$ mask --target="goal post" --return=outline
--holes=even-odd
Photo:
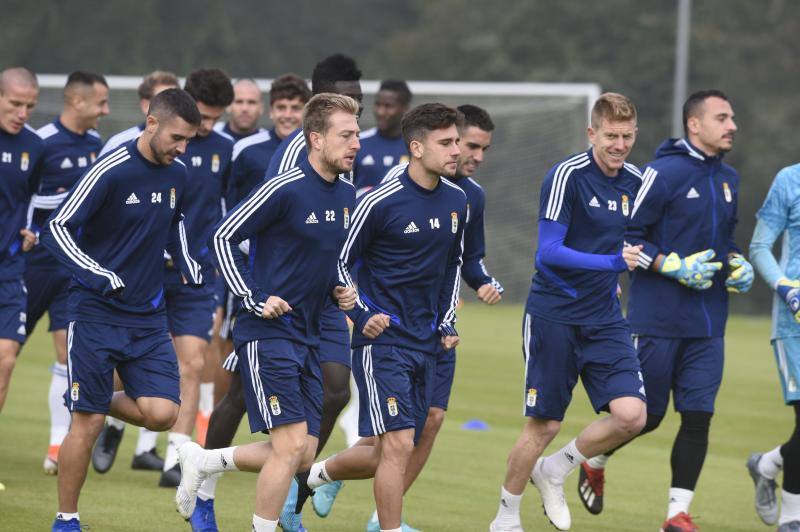
[[[506,288],[505,300],[522,303],[526,298],[533,270],[536,218],[538,212],[539,190],[544,174],[556,162],[587,147],[586,129],[591,108],[601,92],[600,85],[591,83],[464,82],[408,81],[413,96],[412,105],[436,101],[455,106],[469,103],[487,109],[496,127],[491,146],[484,163],[474,177],[486,191],[486,267]],[[142,78],[138,76],[106,76],[110,89],[110,115],[102,119],[99,129],[103,139],[143,121],[136,90]],[[39,74],[40,98],[31,120],[32,127],[39,127],[52,120],[60,113],[62,105],[62,90],[67,78],[66,74]],[[374,126],[373,103],[380,81],[366,80],[361,83],[364,94],[364,111],[360,122],[363,130]],[[255,79],[264,94],[265,107],[272,79]],[[462,294],[467,301],[474,298],[471,290],[462,290]],[[271,127],[266,112],[262,119],[262,126]]]

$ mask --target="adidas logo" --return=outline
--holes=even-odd
[[[567,459],[571,464],[574,463],[574,456],[567,452],[565,452],[565,456]]]
[[[73,168],[73,164],[68,157],[65,157],[62,162],[60,166],[61,169],[69,169]]]
[[[227,461],[224,456],[220,456],[221,462],[223,469],[227,469],[228,465]]]
[[[687,199],[692,199],[699,198],[699,194],[696,189],[693,186],[688,192],[686,196]]]
[[[404,234],[417,233],[420,231],[416,225],[412,220],[412,222],[408,224],[404,231]]]
[[[136,193],[131,193],[131,194],[126,200],[126,204],[128,205],[135,204],[139,204],[140,200],[138,198],[135,194]]]
[[[308,224],[315,224],[319,223],[319,221],[316,216],[314,212],[313,212],[306,218],[305,223]]]
[[[362,161],[362,165],[374,165],[375,161],[372,155],[366,155]]]
[[[589,206],[592,207],[598,208],[601,206],[600,205],[596,197],[597,196],[593,196],[589,203]]]

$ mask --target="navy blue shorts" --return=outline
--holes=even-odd
[[[309,435],[319,437],[323,393],[322,380],[317,352],[311,347],[288,340],[276,339],[262,339],[244,343],[237,348],[239,370],[242,380],[251,432],[263,432],[278,426],[306,421]]]
[[[321,362],[336,362],[351,368],[350,332],[345,314],[334,305],[326,303],[321,316],[321,323],[319,357]]]
[[[622,397],[637,397],[645,401],[645,392],[639,362],[632,342],[628,322],[623,320],[611,325],[593,326],[561,324],[525,313],[523,325],[523,349],[526,365],[524,400],[524,416],[562,421],[572,397],[572,390],[580,377],[595,411],[607,410],[610,401]]]
[[[165,268],[165,301],[169,331],[174,336],[192,335],[209,341],[213,324],[215,308],[213,285],[205,284],[198,286],[193,286],[183,283],[180,272],[173,268]]]
[[[367,345],[353,350],[353,373],[359,392],[359,436],[368,437],[410,428],[414,429],[414,443],[418,441],[427,419],[435,380],[436,362],[436,355],[409,349],[385,345]]]
[[[68,326],[67,343],[69,386],[64,395],[66,404],[70,411],[90,412],[107,414],[114,391],[113,373],[116,368],[123,383],[126,395],[134,399],[141,397],[159,397],[180,404],[179,370],[173,344],[166,328],[135,328],[80,321],[73,321]]]
[[[26,336],[26,308],[27,298],[25,285],[22,280],[12,280],[10,281],[0,281],[0,338],[14,340],[21,344],[25,342]]]
[[[431,407],[435,407],[447,410],[448,406],[455,374],[456,356],[456,349],[445,350],[441,347],[437,353],[436,359],[435,382],[434,389],[432,394]]]
[[[634,342],[641,365],[644,381],[648,396],[648,412],[662,416],[666,413],[671,391],[674,395],[674,406],[678,412],[696,411],[713,413],[715,400],[722,379],[724,354],[724,338],[665,338],[634,336]]]
[[[28,288],[27,305],[27,320],[26,324],[28,335],[32,334],[36,325],[47,311],[49,318],[49,332],[66,329],[68,324],[67,313],[67,303],[69,288],[72,277],[71,273],[65,268],[58,268],[42,269],[26,265],[25,277],[25,284]]]

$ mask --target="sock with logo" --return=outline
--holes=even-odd
[[[189,435],[175,432],[168,432],[168,443],[164,461],[163,471],[167,471],[173,468],[178,462],[178,448],[185,443],[191,441],[191,437]]]
[[[204,461],[201,470],[210,474],[219,473],[227,471],[237,471],[239,470],[234,461],[234,454],[236,447],[226,447],[228,448],[209,450],[204,451]]]
[[[252,532],[275,532],[278,524],[278,520],[268,520],[260,517],[253,513],[252,528]]]
[[[326,460],[312,464],[307,483],[308,487],[314,490],[322,485],[333,481],[328,474],[326,470],[325,464],[327,460]]]
[[[77,519],[78,521],[80,520],[78,512],[72,513],[61,512],[57,512],[56,519],[62,521],[68,521],[72,519]]]
[[[51,369],[52,376],[49,390],[48,399],[50,414],[50,446],[60,446],[67,433],[68,433],[71,419],[69,411],[65,405],[64,400],[64,393],[68,388],[67,365],[56,362]]]
[[[587,459],[578,451],[575,438],[564,447],[555,453],[545,458],[542,465],[542,473],[552,482],[556,484],[563,484],[566,476]]]
[[[683,512],[688,514],[690,505],[693,497],[694,491],[685,489],[673,487],[669,489],[669,497],[667,519],[670,519],[679,513]]]
[[[497,514],[493,523],[499,528],[511,528],[520,524],[520,505],[522,494],[518,495],[514,495],[507,491],[504,486],[501,489],[501,496]]]

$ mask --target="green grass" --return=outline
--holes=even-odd
[[[428,466],[405,500],[405,518],[410,524],[427,531],[485,531],[495,513],[507,455],[522,426],[521,406],[523,370],[521,351],[521,309],[512,305],[489,309],[471,302],[461,311],[459,327],[462,337],[451,407]],[[782,403],[775,366],[768,342],[769,324],[766,319],[734,318],[729,326],[725,375],[712,428],[710,449],[692,508],[703,531],[744,531],[764,529],[752,508],[752,485],[743,465],[750,451],[770,449],[790,435],[793,415]],[[0,417],[0,479],[7,489],[0,493],[0,531],[48,530],[56,509],[56,478],[44,476],[40,466],[47,447],[49,430],[47,395],[52,349],[50,340],[41,326],[19,359],[6,408]],[[658,430],[631,445],[612,459],[607,470],[606,509],[599,517],[585,512],[576,495],[577,474],[569,478],[567,496],[573,515],[574,530],[632,531],[657,530],[664,517],[669,479],[669,457],[678,417],[671,412]],[[128,466],[135,443],[135,430],[128,430],[115,466],[106,476],[90,472],[79,503],[82,520],[94,530],[147,531],[188,530],[173,508],[172,490],[157,488],[158,474],[132,471]],[[322,520],[309,511],[303,522],[312,531],[363,530],[373,508],[370,481],[352,481],[345,486],[330,517]],[[256,475],[238,473],[225,475],[218,485],[217,514],[221,530],[249,530],[254,498]],[[560,434],[549,450],[564,444],[595,417],[580,385]],[[541,512],[538,494],[529,486],[523,499],[522,521],[527,530],[552,530]],[[491,426],[488,432],[468,432],[459,427],[473,417],[484,420]],[[327,449],[331,452],[341,448],[344,440],[337,430]],[[244,424],[237,437],[238,444],[254,440]]]

